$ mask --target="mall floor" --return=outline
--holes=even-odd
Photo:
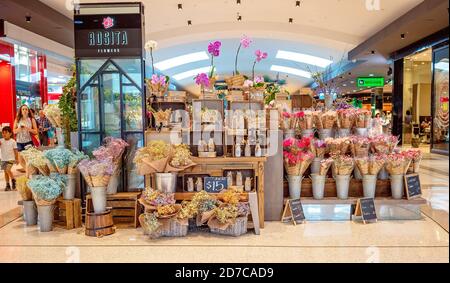
[[[257,236],[250,232],[245,236],[238,238],[221,237],[204,233],[189,234],[187,238],[151,240],[144,236],[142,230],[119,230],[114,235],[98,239],[85,236],[83,229],[68,231],[56,228],[52,233],[40,233],[37,227],[26,227],[20,218],[14,220],[0,229],[0,262],[151,262],[174,262],[179,263],[196,262],[200,263],[221,262],[229,263],[242,262],[361,262],[449,262],[449,158],[427,153],[422,167],[421,180],[423,187],[424,198],[428,199],[428,204],[422,207],[423,220],[411,221],[381,221],[375,224],[364,225],[356,222],[309,222],[303,225],[294,226],[275,222],[267,222],[264,230]],[[0,227],[2,226],[1,220],[7,213],[17,209],[18,192],[0,192]],[[0,178],[0,187],[4,188],[4,180]]]

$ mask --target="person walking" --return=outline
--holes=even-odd
[[[4,170],[6,185],[5,191],[16,190],[16,181],[13,174],[12,169],[13,165],[18,163],[19,160],[18,155],[17,145],[16,141],[12,138],[13,132],[11,128],[9,126],[2,128],[2,134],[3,138],[0,140],[1,162],[1,169]],[[11,180],[11,185],[9,184]]]
[[[26,105],[22,105],[19,109],[17,116],[14,122],[13,132],[16,136],[17,148],[19,153],[25,150],[29,146],[34,146],[33,139],[32,135],[36,136],[39,133],[36,121],[32,116],[29,107]],[[19,156],[19,162],[23,169],[19,169],[20,172],[25,172],[26,164],[25,160]]]
[[[45,114],[43,110],[40,110],[39,113],[39,118],[37,122],[39,130],[39,139],[42,146],[48,146],[49,144],[49,132],[51,129],[51,125]]]

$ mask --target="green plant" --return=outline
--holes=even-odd
[[[265,97],[265,104],[268,105],[274,100],[276,99],[276,95],[280,93],[281,93],[281,88],[279,85],[275,84],[269,84],[268,86],[267,84],[266,91],[267,95]]]
[[[78,123],[76,111],[76,93],[77,89],[76,74],[76,69],[73,65],[72,70],[73,74],[71,79],[69,81],[63,88],[63,93],[59,101],[58,105],[61,111],[64,128],[65,142],[65,146],[71,148],[70,133],[77,131],[78,127]]]

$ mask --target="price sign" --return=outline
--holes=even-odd
[[[282,220],[283,223],[290,221],[292,221],[295,225],[304,223],[306,218],[304,214],[304,213],[300,198],[295,200],[288,200],[286,204],[285,209],[283,213]]]
[[[209,193],[219,193],[228,188],[228,182],[226,177],[206,177],[204,183],[204,187],[206,192]]]
[[[363,199],[359,199],[357,203],[355,214],[357,216],[361,216],[365,225],[368,222],[377,222],[377,217],[375,204],[373,198],[365,198]]]
[[[420,197],[422,194],[421,189],[421,185],[420,181],[419,174],[412,174],[410,175],[406,175],[405,177],[405,181],[406,189],[407,199],[412,199]]]

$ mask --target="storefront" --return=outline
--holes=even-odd
[[[394,114],[393,133],[401,137],[402,144],[417,147],[421,145],[429,145],[432,152],[449,155],[448,94],[448,71],[449,67],[448,34],[448,28],[410,46],[394,53],[395,64],[394,79]]]
[[[0,114],[0,124],[12,124],[14,120],[17,110],[20,106],[25,104],[34,110],[42,109],[43,104],[47,103],[48,99],[47,79],[46,75],[47,71],[46,60],[46,56],[28,48],[17,44],[11,44],[0,40],[0,98],[2,102],[2,110]]]

